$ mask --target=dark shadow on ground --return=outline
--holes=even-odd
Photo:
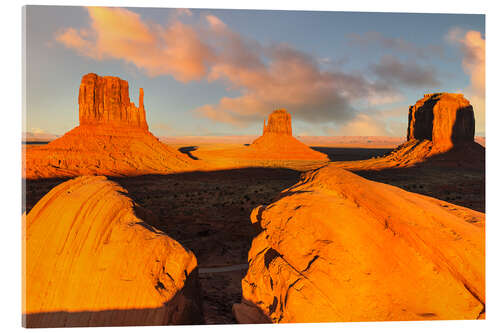
[[[247,263],[248,252],[254,237],[261,231],[259,225],[250,223],[250,212],[257,206],[270,204],[278,198],[281,191],[299,182],[301,172],[280,168],[243,168],[236,169],[203,172],[201,171],[162,175],[149,175],[130,177],[107,177],[122,186],[136,203],[150,211],[158,218],[157,224],[153,226],[179,242],[195,254],[200,268],[235,265]],[[241,281],[247,271],[243,268],[235,271],[199,274],[199,278],[203,295],[203,304],[206,324],[236,323],[232,310],[232,304],[241,302]],[[27,180],[27,207],[28,211],[52,188],[68,179]]]
[[[455,148],[445,153],[433,156],[425,161],[410,167],[390,168],[379,170],[361,170],[352,172],[371,180],[397,186],[409,191],[429,196],[478,211],[485,212],[485,148],[477,143],[469,143]]]
[[[301,172],[282,168],[243,168],[227,170],[189,172],[164,175],[148,175],[132,177],[108,177],[121,185],[137,203],[158,217],[158,224],[154,226],[178,241],[196,255],[200,267],[235,265],[246,263],[252,240],[259,232],[259,226],[250,223],[249,217],[253,208],[272,203],[279,197],[281,192],[299,181]],[[387,169],[379,171],[354,171],[359,175],[368,179],[397,186],[412,192],[419,193],[484,212],[485,192],[484,151],[472,145],[471,151],[451,152],[447,155],[439,155],[427,162],[413,167]],[[246,274],[245,270],[228,272],[200,274],[200,281],[203,293],[205,320],[209,324],[236,323],[231,308],[232,304],[241,302],[241,280]],[[43,179],[26,181],[26,207],[28,211],[52,188],[67,179]],[[319,148],[331,151],[334,161],[351,156],[350,160],[361,160],[374,154],[384,154],[391,149],[345,148]]]
[[[199,159],[195,156],[191,154],[191,152],[196,150],[199,148],[196,146],[188,146],[186,147],[182,147],[178,149],[181,153],[185,154],[189,157],[194,160],[198,160]]]
[[[373,157],[377,157],[382,156],[388,153],[394,149],[388,148],[347,148],[325,147],[309,147],[322,153],[326,154],[331,161],[355,161],[369,159]]]
[[[260,225],[251,223],[249,217],[253,208],[273,202],[279,195],[281,191],[293,185],[299,180],[300,172],[286,169],[260,168],[242,168],[205,172],[192,172],[164,175],[151,175],[121,178],[111,178],[128,191],[129,195],[135,202],[148,209],[159,218],[157,228],[163,231],[189,249],[195,254],[200,268],[236,265],[247,263],[248,252],[254,237],[261,232]],[[241,302],[241,281],[246,273],[244,268],[236,271],[200,274],[200,281],[203,292],[205,318],[208,324],[236,323],[232,310],[232,304]]]

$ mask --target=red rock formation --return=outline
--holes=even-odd
[[[443,165],[452,166],[462,165],[471,168],[484,168],[485,151],[484,147],[474,141],[475,124],[473,107],[462,94],[442,93],[427,94],[414,105],[409,107],[407,142],[399,146],[387,156],[363,161],[345,162],[335,162],[336,166],[351,170],[359,170],[382,169],[412,166],[418,163],[427,162]]]
[[[264,119],[263,135],[270,133],[286,135],[291,136],[292,134],[291,117],[289,113],[284,109],[279,109],[272,112],[269,116],[267,126]]]
[[[232,307],[236,317],[243,322],[266,322],[261,317],[261,312],[275,323],[358,321],[472,319],[483,316],[485,297],[485,251],[484,214],[439,200],[405,191],[397,187],[370,181],[331,165],[305,174],[299,183],[282,192],[282,197],[272,204],[255,208],[251,215],[251,223],[259,223],[262,231],[253,241],[248,257],[249,268],[242,282],[243,305]]]
[[[23,323],[26,327],[102,326],[188,324],[201,323],[201,307],[197,279],[197,260],[193,254],[167,235],[153,227],[158,222],[152,214],[139,206],[126,195],[127,190],[101,176],[97,177],[79,177],[60,184],[43,197],[23,219],[24,225]]]
[[[80,125],[59,138],[44,146],[27,148],[25,154],[25,162],[23,166],[23,176],[28,179],[59,177],[71,177],[81,175],[112,175],[116,176],[145,174],[150,173],[167,173],[176,171],[193,169],[199,164],[161,142],[149,132],[145,114],[143,88],[140,89],[139,108],[130,102],[127,81],[114,77],[101,77],[92,73],[84,76],[80,85],[79,98],[79,111]]]
[[[330,161],[327,155],[312,149],[292,136],[291,116],[285,109],[276,110],[270,114],[267,123],[264,120],[263,135],[254,140],[250,146],[233,149],[221,149],[206,151],[197,151],[192,154],[203,160],[209,161],[214,165],[233,166],[237,167],[248,166],[268,166],[305,169],[316,168]]]
[[[409,107],[409,118],[407,136],[407,141],[416,140],[429,140],[433,142],[434,149],[447,150],[451,149],[454,145],[466,142],[474,142],[475,122],[473,109],[468,100],[464,98],[462,94],[440,93],[427,94],[414,105]]]
[[[130,102],[128,82],[117,77],[107,76],[102,77],[92,73],[83,75],[79,91],[79,117],[80,125],[90,125],[105,124],[111,126],[119,126],[148,129],[143,102],[143,89],[140,87],[139,108],[136,107],[134,103]]]
[[[289,113],[284,109],[280,109],[272,112],[269,116],[267,126],[264,120],[263,135],[255,140],[248,148],[247,154],[250,158],[257,159],[286,160],[323,160],[327,161],[328,157],[324,154],[310,148],[292,136],[291,117]]]

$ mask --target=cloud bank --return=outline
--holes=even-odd
[[[237,97],[221,97],[217,103],[202,105],[193,110],[196,114],[214,121],[240,126],[245,126],[265,118],[273,108],[286,108],[293,113],[293,118],[311,124],[332,123],[341,133],[355,135],[386,135],[392,132],[377,113],[365,111],[381,105],[389,105],[402,100],[401,87],[426,87],[439,85],[435,70],[411,61],[403,63],[393,56],[382,57],[379,63],[373,64],[369,69],[372,75],[347,73],[337,69],[323,69],[322,60],[284,43],[263,44],[230,29],[221,19],[214,15],[204,15],[196,19],[190,10],[176,10],[164,24],[147,21],[135,12],[121,8],[88,7],[89,25],[84,29],[67,28],[60,30],[55,37],[56,41],[83,56],[97,60],[112,59],[133,65],[150,77],[169,75],[182,82],[205,80],[209,82],[222,81],[229,90],[239,92]],[[359,43],[377,42],[390,49],[427,56],[426,51],[403,40],[387,38],[378,33],[349,37]],[[461,37],[457,35],[449,38],[462,45],[468,60],[464,60],[464,69],[474,76],[478,54],[466,46],[477,42],[477,36]],[[198,19],[194,25],[183,22],[187,16],[192,21]],[[440,48],[431,49],[430,53],[440,53]]]

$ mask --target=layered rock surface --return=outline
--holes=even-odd
[[[251,217],[252,223],[259,223],[263,231],[254,240],[248,256],[249,269],[242,283],[243,303],[233,307],[236,318],[242,322],[265,322],[262,316],[275,323],[308,322],[456,319],[474,319],[484,315],[485,291],[485,255],[484,214],[385,184],[370,181],[330,165],[304,175],[299,183],[282,192],[281,198],[269,205],[255,208]]]
[[[127,81],[114,77],[101,77],[92,73],[84,76],[80,85],[79,98],[79,111],[80,125],[59,138],[44,146],[27,148],[25,154],[25,162],[23,166],[23,176],[28,179],[60,177],[70,177],[80,175],[108,175],[112,176],[133,175],[152,173],[165,173],[196,168],[195,163],[184,155],[162,143],[148,131],[143,100],[143,90],[140,88],[140,101],[138,109],[129,99]]]
[[[286,135],[291,136],[292,134],[291,115],[284,109],[279,109],[272,112],[269,116],[268,120],[267,125],[265,119],[264,121],[263,132],[263,136],[269,133]]]
[[[79,119],[80,125],[92,125],[103,124],[111,126],[141,128],[147,130],[148,128],[143,101],[144,95],[143,89],[140,87],[139,98],[139,107],[137,108],[134,103],[130,102],[128,82],[117,77],[107,76],[101,77],[94,73],[90,73],[83,76],[80,87],[78,100],[79,106]]]
[[[447,150],[451,148],[456,144],[467,142],[474,142],[475,122],[473,108],[469,101],[462,94],[440,93],[427,94],[414,105],[409,107],[409,118],[407,134],[407,140],[429,140],[433,142],[434,149]]]
[[[192,324],[201,322],[200,304],[197,275],[197,262],[194,255],[164,233],[152,227],[155,217],[134,203],[126,194],[125,189],[101,176],[83,176],[63,183],[54,188],[37,203],[27,216],[23,215],[24,227],[23,322],[28,327],[155,325],[178,324]]]

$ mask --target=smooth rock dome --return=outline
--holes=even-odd
[[[129,198],[125,189],[102,176],[84,176],[67,181],[57,186],[44,196],[23,219],[25,224],[24,247],[25,245],[23,319],[25,327],[104,326],[185,324],[201,323],[201,305],[197,276],[197,261],[193,253],[165,234],[151,226],[155,218],[150,212],[140,207]]]
[[[260,225],[262,231],[253,241],[248,255],[249,269],[242,281],[243,303],[234,306],[233,310],[239,322],[271,322],[279,323],[399,320],[442,320],[475,319],[483,315],[485,300],[485,214],[429,197],[405,191],[396,187],[367,180],[352,173],[330,165],[305,174],[300,182],[281,193],[281,197],[271,204],[254,208],[250,220]]]

